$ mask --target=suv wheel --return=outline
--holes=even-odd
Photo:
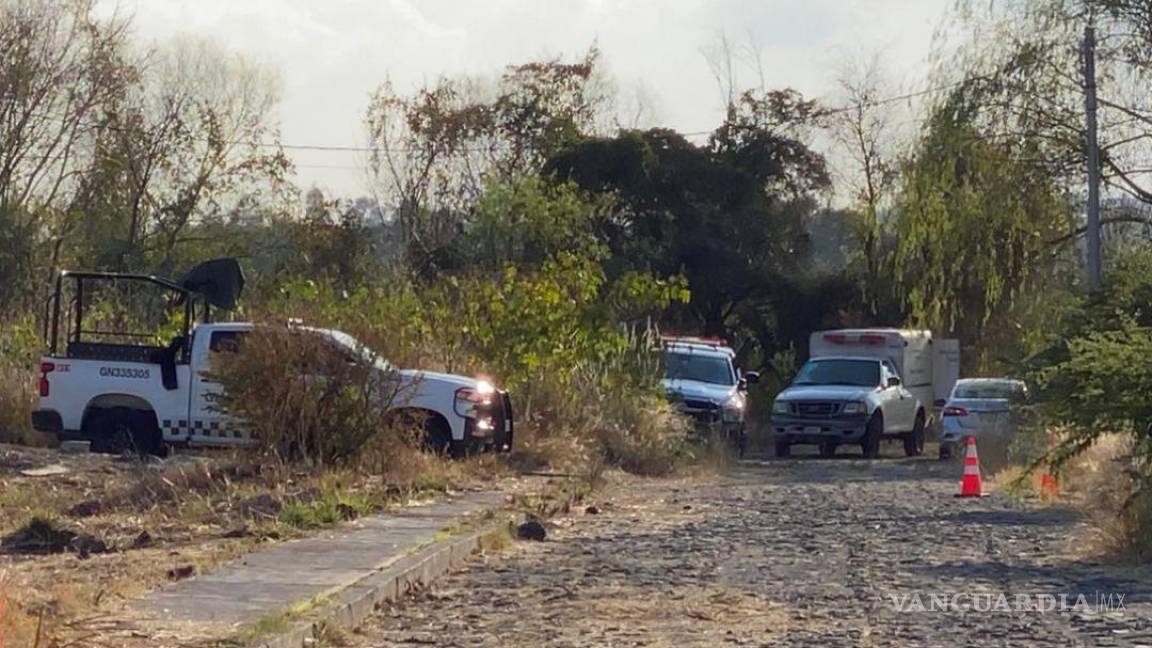
[[[861,444],[864,458],[869,459],[875,459],[879,454],[880,441],[883,431],[883,422],[882,415],[878,413],[872,416],[867,425],[864,437]]]
[[[775,456],[779,458],[786,458],[790,456],[790,451],[791,447],[790,443],[786,442],[775,442]]]
[[[913,430],[905,434],[903,438],[905,455],[909,457],[919,456],[923,453],[925,437],[925,427],[926,425],[924,412],[920,410],[917,414]]]

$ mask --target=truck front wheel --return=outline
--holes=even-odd
[[[906,456],[911,457],[918,456],[923,453],[925,438],[925,432],[926,424],[924,412],[921,411],[917,413],[913,430],[903,436],[903,443]]]
[[[457,441],[452,438],[451,429],[447,421],[437,415],[429,415],[425,420],[425,430],[424,443],[426,448],[436,454],[449,456],[453,458],[462,458],[466,453],[466,449],[463,441]]]

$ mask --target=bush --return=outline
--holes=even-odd
[[[40,341],[33,317],[27,316],[14,322],[0,324],[0,329],[6,332],[0,336],[0,442],[18,443],[28,445],[44,445],[52,441],[31,429],[30,415],[37,398],[35,386],[36,375],[35,370],[40,348]]]
[[[398,375],[391,368],[378,364],[365,348],[360,355],[339,347],[323,336],[295,329],[260,326],[249,335],[238,352],[220,354],[218,365],[212,368],[211,377],[221,383],[224,391],[218,402],[218,409],[242,421],[264,451],[282,460],[299,461],[319,466],[349,464],[358,457],[368,442],[383,434],[405,434],[409,432],[392,425],[389,409],[401,403],[402,391]]]

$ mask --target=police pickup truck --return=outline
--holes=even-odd
[[[667,398],[680,412],[692,418],[698,433],[717,433],[742,455],[746,448],[746,388],[760,379],[757,372],[740,373],[734,363],[736,354],[723,340],[693,337],[665,337],[661,340],[665,373],[662,382]]]
[[[180,283],[151,276],[92,272],[62,272],[57,279],[44,332],[48,348],[39,365],[39,404],[32,414],[32,426],[62,439],[91,439],[94,450],[160,454],[170,445],[207,446],[238,446],[254,442],[242,424],[212,406],[222,387],[207,372],[216,354],[234,350],[255,327],[252,323],[211,321],[212,309],[233,309],[243,285],[243,274],[232,259],[204,263]],[[433,449],[459,455],[471,446],[505,450],[511,447],[513,428],[510,396],[483,379],[417,370],[394,369],[376,357],[372,364],[397,375],[403,397],[394,402],[397,414],[416,415],[424,422],[426,441]],[[107,331],[107,322],[127,319],[107,317],[108,309],[89,302],[99,297],[144,291],[163,293],[167,320],[172,310],[182,311],[177,329],[165,345],[157,345],[155,332],[136,332],[122,326]],[[351,336],[335,330],[297,327],[300,334],[311,336],[354,359],[375,356]],[[147,319],[134,310],[136,324]]]

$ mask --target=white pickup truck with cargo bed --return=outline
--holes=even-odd
[[[245,425],[214,406],[222,387],[211,378],[210,368],[216,355],[237,350],[256,325],[244,322],[212,322],[212,309],[233,309],[244,281],[238,265],[229,259],[204,263],[180,283],[151,276],[93,272],[62,272],[58,277],[44,330],[48,348],[39,365],[39,404],[32,414],[32,426],[62,439],[89,439],[95,451],[161,454],[170,446],[236,446],[254,443]],[[512,445],[513,425],[510,397],[486,380],[466,376],[393,368],[348,334],[333,330],[298,326],[294,328],[347,358],[361,359],[396,379],[399,385],[389,410],[421,420],[428,447],[458,456],[471,448],[506,450]],[[123,326],[105,330],[106,311],[91,302],[96,293],[122,294],[150,290],[164,294],[163,319],[170,321],[176,311],[179,328],[165,344],[157,344],[155,331],[137,332]],[[136,323],[150,319],[145,311],[132,311]]]
[[[833,456],[840,445],[859,444],[866,459],[877,457],[882,439],[901,439],[906,456],[921,455],[928,432],[938,419],[934,410],[936,400],[950,392],[959,375],[959,346],[955,340],[935,340],[929,331],[886,329],[848,329],[813,333],[810,340],[810,359],[799,371],[788,388],[779,393],[773,405],[771,435],[777,457],[789,456],[793,445],[816,444],[822,456]]]

